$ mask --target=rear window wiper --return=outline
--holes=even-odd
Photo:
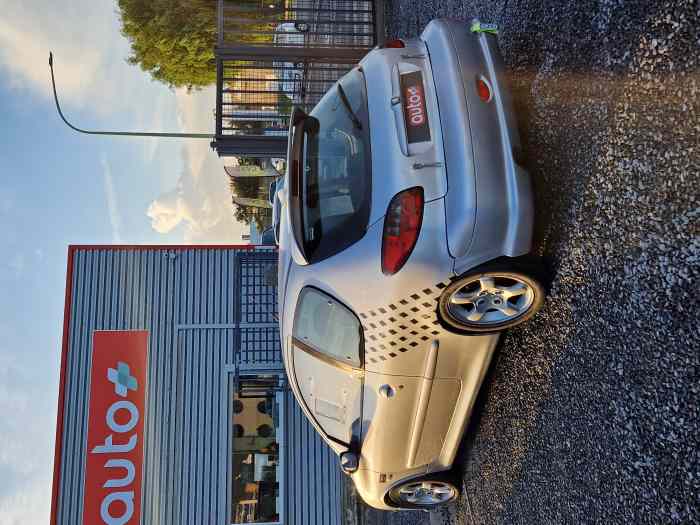
[[[346,109],[354,125],[358,130],[362,130],[362,124],[353,110],[349,102],[344,90],[339,81],[337,84],[337,90],[342,103]]]

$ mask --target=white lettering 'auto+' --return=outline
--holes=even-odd
[[[126,397],[129,390],[136,390],[138,387],[138,383],[136,378],[130,374],[130,369],[129,364],[119,361],[116,368],[109,368],[107,374],[108,380],[115,384],[115,393],[122,397]]]
[[[406,100],[407,98],[406,110],[408,114],[409,122],[412,126],[419,126],[424,124],[426,119],[425,115],[424,100],[422,89],[417,86],[409,86],[406,91]]]
[[[134,515],[135,508],[133,484],[137,474],[137,468],[132,458],[128,457],[109,458],[104,465],[104,469],[121,469],[113,474],[101,486],[105,489],[123,488],[132,490],[126,490],[108,493],[102,500],[100,506],[100,518],[105,525],[126,525]],[[122,435],[135,429],[140,417],[138,406],[132,401],[124,399],[117,399],[109,406],[105,415],[106,424],[111,431]],[[136,391],[139,385],[136,377],[132,376],[129,364],[118,360],[116,368],[107,368],[107,379],[114,384],[115,394],[123,398],[127,397],[129,391]],[[127,442],[114,443],[114,435],[110,434],[105,438],[104,443],[96,446],[90,451],[94,454],[126,454],[132,451],[137,446],[138,436],[136,432],[129,437]],[[121,419],[116,416],[119,411],[128,413],[128,420]]]
[[[134,495],[133,491],[128,491],[126,492],[114,492],[107,495],[101,503],[100,508],[100,516],[103,522],[108,525],[125,525],[132,518],[134,511]],[[110,509],[111,504],[118,501],[120,502],[123,510],[121,515],[115,516],[111,514]]]

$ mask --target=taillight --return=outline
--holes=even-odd
[[[399,39],[392,39],[385,41],[385,42],[383,46],[380,47],[385,48],[405,48],[405,43],[403,40]]]
[[[402,268],[412,251],[418,238],[422,220],[424,199],[423,194],[423,188],[416,187],[404,191],[396,195],[389,204],[384,224],[382,251],[382,273],[389,275],[394,274]]]
[[[481,77],[477,77],[476,82],[476,88],[479,98],[484,102],[490,102],[492,96],[491,89],[487,81]]]

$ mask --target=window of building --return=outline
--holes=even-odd
[[[282,501],[280,491],[281,469],[280,444],[281,440],[280,415],[281,394],[272,392],[268,395],[252,397],[234,395],[231,426],[232,432],[232,502],[231,515],[233,524],[274,524],[280,522]]]

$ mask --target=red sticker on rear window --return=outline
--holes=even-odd
[[[401,83],[403,99],[403,106],[406,124],[407,139],[409,143],[423,142],[430,140],[430,133],[424,87],[421,72],[413,72],[407,74],[401,75]]]
[[[406,104],[406,111],[408,118],[408,124],[412,126],[420,126],[424,124],[426,120],[426,113],[424,93],[421,85],[414,85],[406,88],[405,92]]]

